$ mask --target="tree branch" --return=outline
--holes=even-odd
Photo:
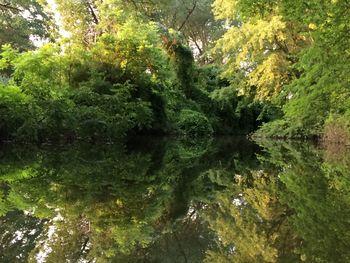
[[[186,17],[182,24],[181,25],[178,29],[177,31],[181,31],[182,29],[185,25],[189,19],[190,17],[193,13],[196,8],[197,4],[197,0],[195,0],[193,4],[193,6],[191,10],[189,10],[189,12]]]
[[[99,24],[99,20],[93,8],[89,2],[87,2],[87,6],[89,10],[91,15],[92,15],[94,22],[96,25]]]
[[[191,30],[189,28],[189,32],[191,39],[197,48],[201,56],[203,54],[203,50],[202,49],[199,45],[196,39],[195,33]]]
[[[4,4],[0,3],[0,8],[9,9],[20,12],[24,10],[22,10],[16,7],[12,6],[8,4]]]

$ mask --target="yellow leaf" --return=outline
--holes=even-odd
[[[313,24],[315,23],[310,23],[308,27],[310,27],[308,28],[314,30],[317,29],[317,25]]]

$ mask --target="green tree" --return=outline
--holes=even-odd
[[[311,41],[303,25],[284,16],[280,9],[280,1],[232,1],[218,0],[214,2],[213,6],[217,19],[225,19],[229,23],[229,27],[227,31],[217,43],[216,49],[223,59],[224,75],[232,80],[237,71],[243,71],[246,76],[246,84],[236,87],[242,94],[253,93],[258,100],[271,100],[277,96],[282,92],[286,92],[284,86],[294,79],[295,79],[298,73],[292,67],[297,60],[297,55],[302,48],[308,45]]]
[[[22,51],[34,48],[33,40],[42,40],[50,39],[55,36],[56,29],[53,20],[52,15],[45,8],[45,1],[27,0],[17,0],[15,1],[0,1],[0,46],[10,43],[14,47]]]

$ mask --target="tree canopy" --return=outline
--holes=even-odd
[[[2,140],[28,140],[35,141],[83,138],[95,140],[101,138],[112,140],[134,134],[175,134],[189,136],[220,134],[247,134],[255,131],[261,126],[255,136],[302,138],[320,138],[344,142],[350,141],[348,100],[349,68],[348,5],[346,1],[296,1],[209,0],[135,1],[131,0],[85,1],[57,1],[53,10],[46,1],[30,1],[0,2],[1,22],[0,98],[2,124],[0,130]],[[41,47],[35,48],[33,41],[40,38]],[[60,37],[57,32],[63,30],[70,33]],[[53,20],[53,12],[57,13],[60,22]]]

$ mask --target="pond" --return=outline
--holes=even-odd
[[[187,140],[156,138],[136,138],[125,145],[103,145],[79,144],[60,146],[2,145],[0,151],[0,262],[206,262],[210,263],[241,262],[350,262],[350,153],[336,149],[321,149],[309,143],[264,142],[254,143],[242,138],[228,138],[197,140]]]

